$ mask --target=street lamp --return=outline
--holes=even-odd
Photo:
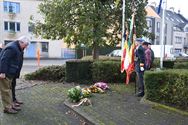
[[[82,53],[83,52],[82,56],[84,56],[82,57],[86,56],[86,48],[85,43],[84,45],[82,42],[81,47],[83,49]]]

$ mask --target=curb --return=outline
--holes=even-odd
[[[184,111],[181,110],[176,108],[165,105],[155,102],[150,101],[145,98],[145,96],[139,101],[144,104],[148,104],[152,106],[154,108],[159,109],[163,109],[173,112],[177,113],[184,116],[188,116],[188,112]]]
[[[78,109],[79,108],[74,108],[70,105],[73,105],[66,100],[65,102],[64,100],[64,105],[69,109],[79,116],[81,117],[86,121],[87,125],[97,125],[95,121],[86,114]]]
[[[45,57],[40,57],[40,60],[68,60],[64,58],[59,58],[51,57],[53,58]],[[37,60],[37,57],[24,57],[24,60]]]

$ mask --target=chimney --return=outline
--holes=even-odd
[[[151,1],[150,6],[152,6],[156,8],[156,4],[158,4],[156,2],[152,2]]]
[[[168,8],[174,13],[175,11],[174,12],[175,8],[173,7]]]
[[[178,14],[180,14],[180,8],[178,11]]]

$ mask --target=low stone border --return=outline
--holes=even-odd
[[[32,80],[28,81],[28,80],[21,79],[17,79],[17,81],[16,90],[20,90],[32,87],[38,85],[43,83],[41,81],[37,81],[37,82]]]
[[[91,118],[86,114],[79,109],[79,107],[72,107],[73,104],[71,103],[67,100],[65,102],[64,100],[64,105],[69,109],[84,119],[87,125],[98,125],[98,123],[96,123],[96,121]]]
[[[181,114],[181,115],[188,116],[188,112],[177,109],[176,108],[165,105],[158,103],[150,101],[145,98],[145,96],[139,101],[144,104],[148,104],[154,107],[155,108],[162,109],[166,109],[166,110]]]

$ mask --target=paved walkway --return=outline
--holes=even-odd
[[[83,116],[90,121],[85,123],[84,119],[73,112],[64,105],[64,103],[67,98],[66,94],[68,89],[74,85],[70,85],[72,84],[52,83],[44,84],[43,82],[29,81],[30,82],[21,81],[19,82],[23,83],[18,86],[17,94],[19,99],[23,100],[25,103],[22,107],[22,111],[15,115],[0,113],[0,125],[82,125],[86,124],[109,125],[187,125],[188,121],[188,117],[178,114],[161,110],[154,109],[149,105],[140,103],[140,98],[134,97],[130,88],[124,85],[111,86],[111,90],[104,94],[95,94],[90,98],[93,106],[83,106],[74,108],[75,111]],[[67,102],[67,106],[71,106],[71,104]],[[0,108],[2,112],[2,104]]]
[[[83,123],[84,121],[83,120],[72,113],[68,113],[71,112],[65,107],[63,103],[66,98],[66,88],[70,88],[67,86],[62,84],[54,84],[56,83],[50,84],[44,84],[41,82],[37,82],[37,83],[29,81],[31,82],[29,83],[25,83],[28,85],[21,84],[17,87],[21,90],[17,90],[17,92],[18,98],[24,101],[24,105],[22,107],[22,111],[15,115],[2,113],[2,104],[0,107],[1,112],[0,113],[0,125],[78,125]]]

